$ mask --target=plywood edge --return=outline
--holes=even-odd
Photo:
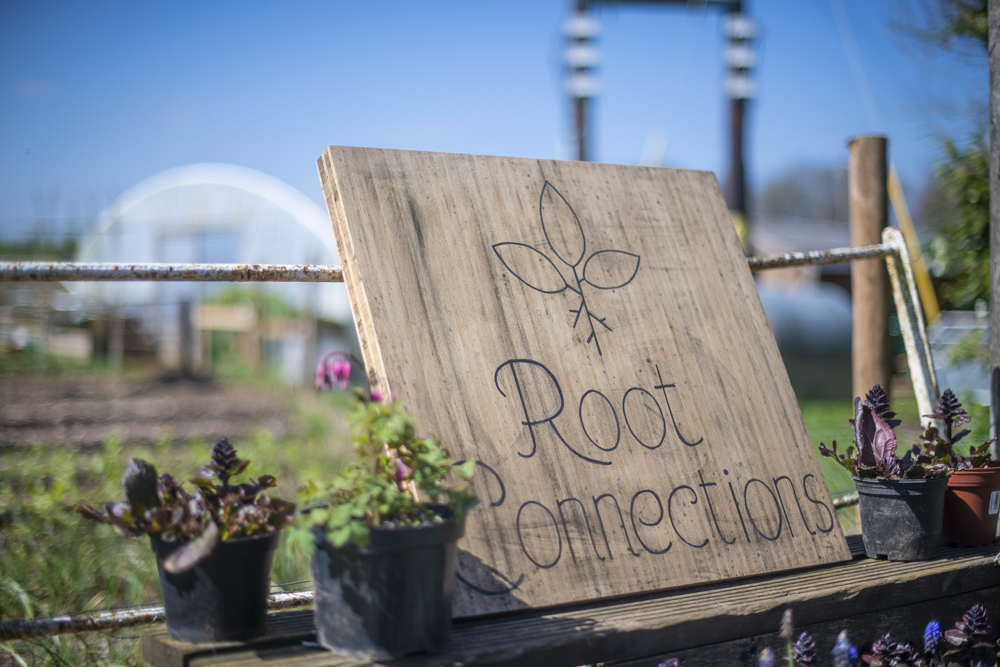
[[[339,184],[333,146],[326,149],[317,162],[318,169],[327,210],[332,225],[338,252],[342,263],[342,270],[363,359],[372,389],[377,390],[387,397],[391,395],[384,359],[375,330],[370,303],[361,277],[354,246],[346,216]]]

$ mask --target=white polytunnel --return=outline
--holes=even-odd
[[[178,167],[157,174],[128,189],[99,215],[91,231],[82,239],[76,259],[81,262],[168,263],[340,264],[331,225],[324,210],[300,192],[272,176],[241,166],[205,163]],[[129,322],[129,331],[141,333],[165,368],[187,368],[191,363],[204,371],[212,364],[214,332],[240,332],[244,356],[255,369],[263,364],[277,369],[290,384],[308,383],[318,355],[349,344],[351,316],[346,290],[342,283],[242,283],[234,289],[231,283],[199,282],[76,282],[65,285],[78,296],[81,307],[93,317]],[[255,302],[272,314],[242,305]]]
[[[128,189],[99,215],[91,232],[82,240],[76,260],[99,262],[197,262],[220,263],[340,264],[330,222],[322,208],[295,189],[273,177],[245,167],[227,164],[205,163],[177,167],[159,173]],[[76,283],[86,300],[126,305],[175,302],[186,299],[201,301],[214,289],[213,283]],[[298,309],[309,309],[321,318],[342,322],[350,322],[349,302],[343,284],[268,283],[261,287],[275,291]]]

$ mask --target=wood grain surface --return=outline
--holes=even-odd
[[[400,399],[416,414],[422,433],[439,437],[456,458],[478,461],[474,487],[483,504],[470,515],[461,550],[455,616],[470,616],[620,596],[843,561],[850,558],[797,404],[715,177],[712,173],[570,162],[332,147],[318,161],[362,350],[374,386]]]
[[[630,665],[652,667],[668,656],[681,656],[692,665],[756,664],[756,652],[763,646],[777,647],[775,633],[785,609],[792,608],[797,629],[809,631],[820,642],[821,664],[827,664],[833,636],[846,627],[854,643],[866,646],[887,631],[904,642],[919,641],[927,621],[936,617],[946,629],[973,603],[986,604],[991,620],[996,618],[1000,571],[995,562],[1000,547],[994,544],[982,548],[944,548],[938,559],[927,562],[899,563],[863,558],[854,562],[756,578],[564,608],[455,621],[450,643],[440,654],[411,656],[388,663],[396,667],[552,667],[634,660]],[[311,610],[269,613],[268,635],[242,645],[193,645],[169,639],[163,625],[142,632],[142,657],[154,667],[231,667],[268,664],[299,667],[356,667],[373,663],[342,658],[315,645],[315,631]]]

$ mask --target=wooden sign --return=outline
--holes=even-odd
[[[456,458],[477,460],[474,488],[483,504],[470,514],[460,558],[455,615],[467,616],[625,595],[842,561],[850,556],[778,350],[715,177],[712,173],[573,162],[330,147],[318,162],[365,362],[376,388],[389,390],[416,414],[421,434],[438,436]]]

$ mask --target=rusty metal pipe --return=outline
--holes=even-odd
[[[27,261],[23,262],[0,262],[0,281],[117,281],[240,282],[343,282],[342,267],[325,265],[231,264],[107,263],[88,263]],[[747,258],[749,267],[754,270],[837,263],[859,259],[881,258],[898,252],[896,248],[885,244],[839,249],[788,253],[780,255]]]
[[[833,264],[854,260],[880,258],[897,254],[898,250],[894,247],[883,243],[864,246],[802,252],[797,252],[761,257],[747,257],[749,269],[756,271],[777,268],[784,268],[800,266]]]
[[[91,263],[64,262],[25,261],[21,262],[0,262],[0,281],[169,281],[192,282],[218,281],[233,282],[343,282],[343,274],[340,266],[316,265],[245,264]]]
[[[146,625],[165,621],[165,611],[162,605],[154,603],[149,606],[134,608],[57,616],[41,619],[9,622],[0,624],[0,641],[83,632],[109,630]],[[312,591],[300,591],[270,594],[268,608],[274,610],[312,605],[314,595]]]

